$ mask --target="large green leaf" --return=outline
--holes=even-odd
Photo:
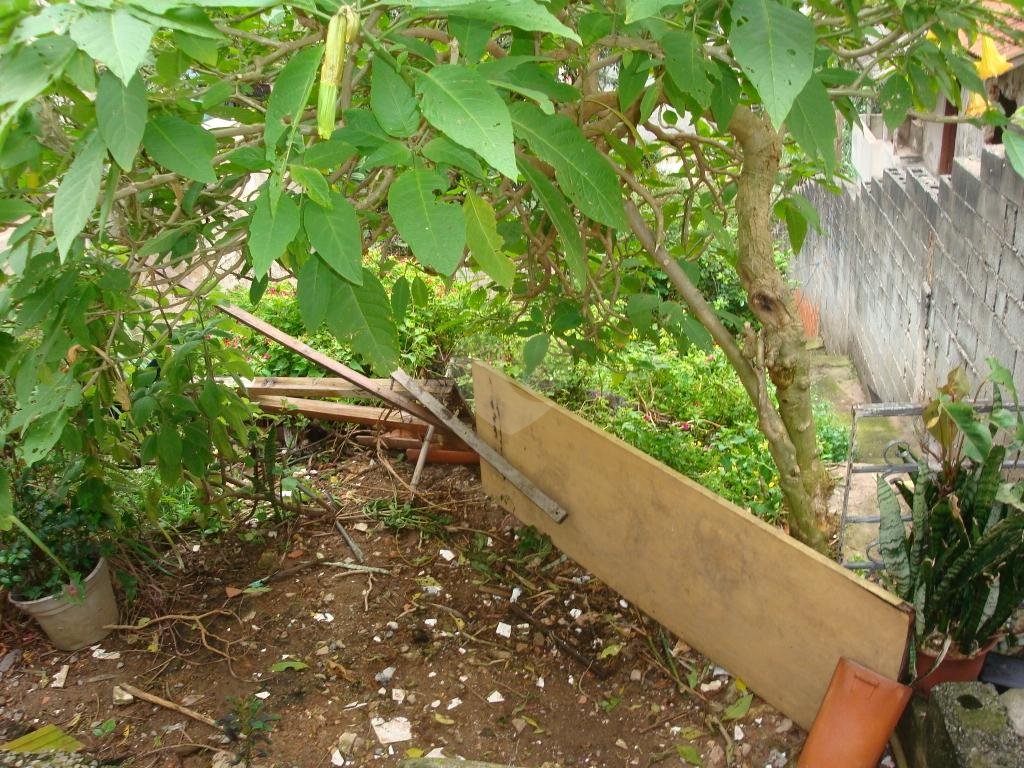
[[[555,227],[564,248],[564,256],[568,267],[567,271],[574,285],[580,290],[585,284],[587,272],[583,241],[576,221],[573,217],[565,198],[546,176],[527,161],[520,164],[521,171],[531,186],[535,196],[542,206]]]
[[[316,254],[312,254],[302,266],[297,276],[297,300],[300,316],[308,332],[312,334],[317,332],[327,315],[328,310],[335,306],[336,295],[344,281]]]
[[[837,161],[836,151],[837,127],[835,110],[824,86],[817,77],[812,77],[797,98],[786,120],[786,125],[801,148],[812,158],[821,160],[828,174],[834,173]]]
[[[383,286],[372,271],[367,269],[363,273],[360,286],[341,281],[335,297],[337,302],[328,312],[326,320],[329,329],[339,338],[350,342],[355,352],[379,374],[389,374],[399,366],[399,350],[397,329],[393,318],[391,304]]]
[[[555,169],[556,178],[565,193],[585,215],[594,220],[617,229],[628,229],[618,179],[608,160],[589,142],[575,123],[563,115],[546,115],[532,105],[521,102],[513,105],[512,114],[516,135],[523,139],[537,156]]]
[[[438,136],[430,140],[422,149],[422,155],[438,164],[448,165],[462,170],[478,179],[484,179],[487,175],[477,157],[471,152],[442,136]]]
[[[212,160],[216,150],[216,139],[212,134],[200,127],[173,115],[162,115],[149,123],[143,136],[143,145],[151,157],[169,170],[188,178],[206,184],[215,183],[217,178],[212,165]]]
[[[330,196],[330,207],[326,208],[316,205],[305,205],[303,213],[304,228],[311,244],[329,266],[341,276],[358,285],[362,280],[362,241],[359,224],[355,210],[342,193],[332,192]]]
[[[630,24],[645,19],[657,16],[661,10],[667,7],[681,4],[679,0],[625,0],[625,23]]]
[[[447,26],[450,33],[455,36],[459,43],[461,56],[469,63],[474,64],[478,63],[485,52],[493,30],[493,26],[490,21],[453,16],[448,18]]]
[[[99,132],[111,155],[121,168],[129,170],[132,166],[146,128],[147,114],[146,88],[143,79],[137,75],[126,84],[108,71],[100,77],[96,99],[96,110]]]
[[[370,106],[381,127],[390,135],[401,138],[412,136],[418,128],[420,120],[419,111],[412,89],[399,74],[395,72],[387,62],[378,57],[373,60],[370,95]]]
[[[33,99],[48,86],[53,78],[62,71],[76,50],[74,44],[68,37],[42,37],[12,53],[6,53],[0,59],[0,82],[3,86],[0,90],[0,104],[12,104],[0,114],[0,133],[4,124],[12,118],[22,106]]]
[[[310,200],[323,207],[330,208],[332,204],[329,183],[322,173],[317,169],[300,165],[291,164],[289,170],[292,180],[301,186]]]
[[[112,12],[102,11],[93,11],[77,19],[71,26],[69,32],[71,37],[79,47],[95,59],[106,65],[123,83],[128,84],[145,58],[155,29],[149,24],[135,17],[123,8]]]
[[[97,204],[101,184],[105,149],[97,134],[93,133],[84,143],[62,180],[54,197],[53,212],[53,228],[61,260],[66,258],[71,245],[84,228]]]
[[[515,273],[514,265],[503,250],[504,241],[496,228],[495,212],[488,202],[472,192],[468,192],[464,200],[463,211],[466,224],[466,240],[472,255],[481,269],[500,285],[511,289]]]
[[[388,197],[388,208],[399,234],[409,245],[417,259],[424,265],[445,275],[452,275],[462,259],[465,245],[465,221],[458,205],[438,201],[433,192],[446,190],[448,186],[445,177],[433,171],[421,170],[409,170],[402,173],[391,186]]]
[[[665,68],[677,87],[692,98],[702,107],[707,107],[710,101],[713,87],[711,75],[717,73],[705,54],[699,38],[693,32],[681,30],[672,30],[664,35],[660,41],[665,57]]]
[[[290,195],[282,194],[279,198],[276,206],[271,206],[268,184],[264,184],[258,195],[249,224],[249,232],[248,245],[256,280],[260,279],[266,274],[273,262],[281,257],[289,244],[300,231],[300,209]]]
[[[1006,156],[1012,167],[1020,176],[1024,177],[1024,136],[1009,129],[1004,131],[1003,136],[1003,141]]]
[[[435,11],[442,16],[456,16],[488,22],[493,25],[507,25],[527,31],[548,32],[580,43],[580,38],[573,30],[563,24],[542,5],[531,0],[397,0],[394,4],[423,10],[429,12]]]
[[[907,537],[899,503],[889,482],[880,475],[877,479],[877,496],[880,513],[879,534],[879,543],[880,553],[888,575],[898,596],[909,601],[913,596],[914,586],[911,582],[911,578]]]
[[[890,130],[894,130],[903,124],[913,103],[913,95],[911,87],[906,77],[898,73],[894,73],[886,79],[879,92],[879,101],[881,105],[884,122]]]
[[[809,18],[775,0],[736,0],[732,9],[733,24],[729,39],[734,57],[757,91],[772,122],[776,128],[781,126],[796,99],[812,75],[815,44],[814,27]]]
[[[508,108],[493,86],[477,73],[467,67],[454,65],[441,65],[421,74],[417,82],[423,114],[432,125],[455,142],[473,150],[494,168],[511,179],[517,178],[512,126]]]
[[[277,75],[268,101],[265,117],[264,140],[266,145],[268,158],[273,157],[278,140],[301,115],[310,97],[323,53],[323,45],[314,45],[303,49],[293,55]]]

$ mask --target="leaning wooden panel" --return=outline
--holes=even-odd
[[[683,476],[487,366],[477,363],[473,369],[478,434],[569,513],[564,523],[556,524],[490,467],[482,462],[484,490],[523,521],[547,533],[558,547],[688,643],[741,678],[762,697],[806,729],[811,725],[839,658],[845,656],[894,679],[901,672],[910,630],[910,608],[887,592],[853,576],[838,565]]]

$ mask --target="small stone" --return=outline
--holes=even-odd
[[[521,734],[527,726],[527,722],[522,718],[514,718],[512,721],[513,728],[514,728],[517,734]]]
[[[708,768],[718,768],[724,765],[726,757],[725,752],[721,745],[715,743],[711,748],[708,755],[706,764]]]
[[[387,685],[391,681],[396,671],[396,667],[390,666],[384,669],[375,676],[375,680],[383,685]]]
[[[502,694],[498,691],[494,689],[488,696],[486,700],[489,703],[495,704],[504,702],[505,700]]]
[[[628,751],[629,748],[627,743],[622,739],[620,738],[615,741],[615,746],[621,749]]]
[[[794,724],[792,720],[788,718],[784,718],[780,723],[775,729],[775,734],[783,734],[788,732],[792,729]]]
[[[63,665],[59,671],[54,676],[50,684],[50,688],[61,689],[65,687],[65,686],[70,667],[69,665]]]
[[[326,656],[330,654],[330,650],[329,646],[321,646],[316,649],[315,655],[320,656]]]
[[[112,690],[112,700],[114,705],[121,706],[132,704],[134,701],[134,696],[123,689],[119,686],[114,686]]]
[[[338,738],[336,745],[337,750],[343,755],[351,755],[353,754],[358,737],[356,733],[350,732],[344,732]]]
[[[642,674],[641,670],[637,669],[633,669],[630,673],[630,682],[640,682],[642,679]]]

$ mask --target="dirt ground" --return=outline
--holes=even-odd
[[[376,571],[350,570],[352,552],[326,513],[310,511],[279,523],[184,545],[184,569],[164,575],[151,571],[135,605],[122,609],[122,621],[140,629],[115,632],[97,648],[68,654],[54,650],[31,624],[5,607],[0,656],[15,663],[0,678],[0,742],[52,722],[76,737],[97,757],[126,766],[189,768],[227,765],[251,745],[254,766],[292,767],[394,765],[405,756],[440,755],[537,768],[544,764],[566,766],[736,765],[778,768],[793,764],[804,733],[758,698],[748,699],[743,683],[666,634],[617,595],[483,498],[476,468],[427,467],[422,484],[423,504],[415,512],[378,500],[409,497],[371,453],[362,451],[306,478],[332,492],[340,519]],[[144,700],[116,706],[111,695],[124,682],[221,722],[217,729]],[[237,702],[260,703],[255,725],[266,719],[270,740],[228,737],[249,728]],[[396,461],[396,473],[408,480],[412,468]],[[52,686],[65,664],[68,672],[62,688]],[[384,745],[386,731],[409,738]]]

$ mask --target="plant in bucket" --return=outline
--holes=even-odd
[[[0,470],[0,585],[7,588],[11,602],[36,620],[55,646],[62,650],[76,650],[102,640],[111,631],[104,627],[118,623],[118,613],[108,564],[104,555],[104,542],[111,528],[111,517],[106,509],[110,495],[104,481],[84,474],[85,461],[80,459],[61,471],[51,465],[41,463],[21,470],[12,480],[9,469]]]
[[[991,406],[968,400],[969,391],[965,371],[956,368],[923,412],[924,434],[918,454],[905,445],[900,450],[907,463],[917,466],[903,477],[879,478],[877,491],[880,510],[880,548],[889,588],[913,606],[915,613],[915,651],[910,657],[910,673],[918,690],[925,692],[940,682],[976,680],[986,655],[998,641],[1002,629],[1024,597],[1024,482],[1010,480],[1006,465],[1019,460],[1024,438],[1024,421],[1010,371],[989,358],[990,374],[980,387],[991,386]],[[1012,397],[1013,407],[1007,407],[1005,397]]]

